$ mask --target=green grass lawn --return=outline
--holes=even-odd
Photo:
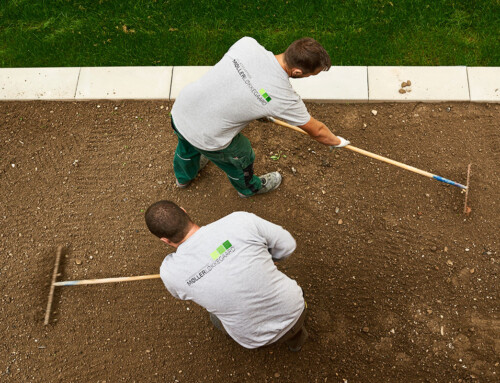
[[[252,36],[268,49],[276,53],[282,52],[293,40],[307,35],[316,39],[329,51],[334,65],[445,65],[500,66],[500,0],[313,0],[264,1],[178,0],[86,0],[77,1],[65,0],[0,0],[0,67],[96,66],[155,65],[214,65],[235,41],[244,36]]]

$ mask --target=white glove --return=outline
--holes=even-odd
[[[338,136],[336,137],[340,139],[341,142],[339,143],[341,144],[329,146],[330,150],[332,150],[336,148],[341,148],[346,146],[350,144],[350,141],[347,140],[342,137]]]

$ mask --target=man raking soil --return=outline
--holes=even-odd
[[[273,116],[299,126],[318,142],[329,146],[342,147],[350,142],[334,135],[325,124],[311,117],[303,101],[291,86],[289,78],[305,78],[330,69],[330,58],[325,49],[314,39],[304,38],[293,42],[284,53],[276,55],[268,51],[252,38],[244,37],[233,45],[220,61],[199,80],[186,86],[179,95],[172,108],[172,126],[178,138],[178,143],[173,160],[176,183],[179,188],[186,188],[209,160],[223,170],[240,197],[244,198],[274,190],[281,184],[281,176],[280,172],[272,172],[259,177],[255,175],[253,166],[255,155],[248,139],[240,133],[253,120]]]

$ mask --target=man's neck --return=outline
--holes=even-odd
[[[177,245],[177,247],[179,246],[186,241],[195,233],[201,228],[196,224],[193,224],[188,232],[181,242],[180,241]]]
[[[275,55],[275,57],[282,68],[286,73],[289,76],[287,77],[291,77],[291,71],[287,66],[284,57],[284,53],[280,53],[282,54]]]

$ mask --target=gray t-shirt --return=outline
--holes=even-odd
[[[254,214],[243,212],[235,212],[217,221],[202,227],[177,248],[176,252],[169,255],[164,259],[160,269],[160,275],[167,289],[174,297],[184,300],[192,300],[219,318],[228,334],[243,347],[255,348],[272,343],[285,334],[297,321],[302,313],[305,305],[301,289],[296,282],[278,270],[273,260],[285,259],[295,250],[296,244],[292,236],[281,227],[260,218]]]
[[[233,138],[251,121],[267,116],[277,117],[293,125],[303,126],[310,120],[310,116],[302,100],[292,87],[287,74],[282,68],[272,52],[268,51],[252,38],[244,37],[235,43],[218,63],[199,80],[186,86],[180,93],[172,108],[172,114],[176,127],[186,140],[199,149],[210,151],[221,150],[228,146]]]

